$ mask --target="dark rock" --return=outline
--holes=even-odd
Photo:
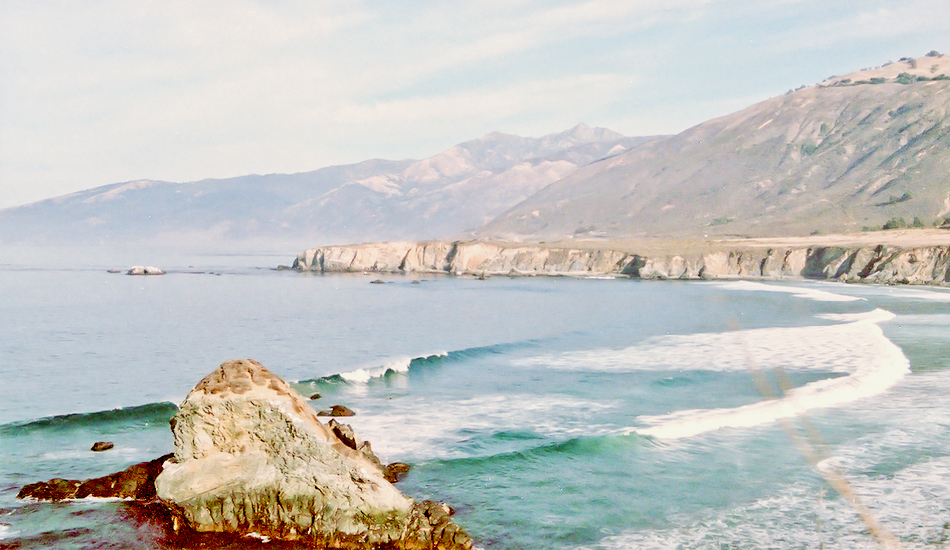
[[[375,279],[377,280],[370,281],[370,284],[385,284],[385,281],[384,281],[380,279]]]
[[[93,444],[91,448],[92,451],[97,452],[105,451],[114,448],[114,444],[111,442],[107,442],[101,441]]]
[[[38,482],[24,486],[16,497],[22,499],[27,498],[57,501],[67,499],[79,499],[89,497],[114,498],[128,498],[145,501],[151,500],[156,495],[154,482],[166,460],[171,458],[174,454],[168,454],[152,461],[136,464],[120,472],[84,481],[55,478],[45,482]]]
[[[357,450],[356,437],[352,429],[349,425],[337,423],[335,420],[330,420],[327,425],[340,440],[344,444],[352,449]]]
[[[347,407],[342,405],[332,405],[330,411],[321,411],[317,413],[317,416],[342,417],[355,416],[356,413]]]
[[[321,398],[322,397],[321,394],[317,393],[313,393],[309,398],[311,400],[317,400]]]
[[[396,483],[402,479],[409,472],[411,467],[407,463],[395,462],[388,465],[383,469],[384,477],[391,483]]]
[[[67,499],[75,498],[76,491],[82,482],[78,480],[70,480],[59,478],[54,478],[46,482],[37,482],[23,486],[16,496],[20,499],[25,499],[29,498],[39,500],[46,500],[57,501]]]

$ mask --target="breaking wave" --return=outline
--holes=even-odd
[[[350,384],[364,384],[376,379],[381,379],[389,376],[409,373],[416,369],[429,368],[443,364],[460,362],[479,357],[495,354],[501,355],[522,347],[531,347],[537,345],[534,341],[497,344],[470,348],[447,352],[443,351],[435,353],[414,357],[405,356],[388,358],[380,364],[361,367],[354,370],[313,379],[307,379],[294,382],[294,385],[315,387],[319,385]]]
[[[883,393],[910,372],[910,363],[900,348],[886,338],[877,323],[893,319],[893,313],[878,309],[859,314],[822,315],[823,318],[846,322],[840,325],[783,329],[768,329],[744,331],[734,334],[741,344],[737,353],[743,353],[744,358],[733,357],[732,365],[747,365],[753,372],[756,368],[753,356],[768,357],[776,343],[782,347],[808,346],[813,349],[798,354],[787,368],[827,368],[847,375],[817,381],[789,390],[782,396],[735,408],[702,410],[684,410],[665,415],[639,417],[646,427],[633,427],[628,431],[664,439],[676,439],[689,437],[723,428],[749,428],[800,415],[812,409],[833,407]]]

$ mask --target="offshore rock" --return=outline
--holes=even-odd
[[[356,413],[347,407],[342,405],[332,405],[329,411],[321,411],[317,413],[317,416],[342,417],[354,416]]]
[[[139,265],[131,267],[127,272],[127,275],[162,275],[166,273],[163,270],[157,267],[151,266],[143,266]]]
[[[385,477],[377,459],[366,442],[359,442],[348,427],[323,425],[301,395],[254,360],[228,361],[201,381],[185,399],[171,423],[175,441],[175,455],[155,481],[158,496],[171,510],[173,528],[181,532],[251,534],[276,540],[298,541],[317,548],[361,549],[382,548],[419,550],[430,549],[470,549],[473,543],[467,534],[447,518],[447,506],[425,502],[417,503],[401,494]]]

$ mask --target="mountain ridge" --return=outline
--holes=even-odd
[[[771,236],[860,231],[865,228],[881,228],[888,220],[904,218],[908,224],[916,217],[928,226],[941,221],[950,211],[950,81],[942,78],[903,82],[905,76],[889,81],[865,85],[816,85],[773,98],[587,166],[529,198],[476,232],[479,238],[531,240],[568,238],[572,236],[637,237]],[[950,70],[950,57],[942,62]]]
[[[0,241],[19,242],[106,244],[114,243],[187,244],[257,247],[281,243],[286,246],[323,242],[345,242],[401,238],[444,238],[481,225],[548,184],[569,174],[579,166],[643,143],[651,138],[625,136],[604,128],[592,128],[582,123],[568,130],[533,138],[495,132],[459,144],[426,159],[383,160],[377,159],[292,174],[273,174],[179,182],[140,180],[110,184],[0,211]]]

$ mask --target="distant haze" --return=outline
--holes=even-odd
[[[533,139],[496,132],[458,145],[423,160],[371,160],[295,174],[252,175],[226,179],[178,183],[143,180],[108,185],[0,212],[0,243],[24,242],[53,245],[141,245],[212,250],[239,249],[269,249],[379,240],[448,238],[481,226],[553,182],[594,161],[619,154],[652,138],[629,138],[607,129],[578,125],[566,131]]]

